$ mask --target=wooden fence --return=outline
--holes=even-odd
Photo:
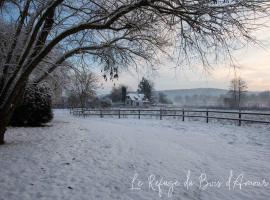
[[[241,126],[242,122],[253,123],[257,123],[270,124],[270,113],[255,112],[239,111],[212,110],[203,110],[181,109],[91,109],[71,108],[70,113],[76,116],[80,116],[84,117],[91,116],[98,116],[102,118],[105,116],[115,116],[119,118],[125,118],[128,116],[137,116],[138,119],[140,119],[144,116],[155,116],[161,120],[165,117],[181,118],[182,121],[185,121],[186,118],[197,118],[204,119],[207,124],[210,119],[236,121],[239,126]]]

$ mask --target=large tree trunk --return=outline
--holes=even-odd
[[[7,129],[7,127],[10,123],[11,118],[16,107],[20,102],[22,99],[23,94],[26,86],[26,82],[22,81],[22,82],[18,84],[19,86],[15,92],[16,93],[13,93],[12,97],[8,103],[7,102],[1,110],[0,108],[0,145],[4,144],[5,143],[4,138],[5,140],[5,133]]]
[[[7,115],[6,112],[5,112],[2,110],[0,110],[0,145],[4,144],[5,142],[4,143],[4,138],[7,126],[8,126],[10,118],[10,115]]]
[[[1,122],[0,133],[0,145],[2,145],[6,142],[4,142],[4,137],[6,129],[4,125],[3,127]]]

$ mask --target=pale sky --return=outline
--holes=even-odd
[[[230,80],[234,77],[235,73],[234,69],[225,64],[218,64],[208,71],[199,66],[190,66],[190,67],[174,69],[175,64],[165,59],[161,60],[161,64],[157,67],[160,69],[153,73],[144,66],[140,69],[139,73],[134,72],[124,72],[120,74],[119,80],[113,83],[109,81],[107,82],[102,81],[103,87],[99,89],[99,93],[108,93],[112,88],[114,84],[116,85],[125,84],[132,90],[136,90],[140,80],[143,76],[150,79],[154,84],[156,90],[184,89],[195,88],[215,88],[228,89]],[[239,67],[236,71],[239,76],[247,82],[249,91],[259,91],[270,90],[270,28],[266,28],[256,33],[257,38],[264,44],[264,47],[254,46],[250,46],[232,53],[237,60]]]

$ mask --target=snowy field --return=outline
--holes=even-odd
[[[161,199],[196,200],[270,200],[270,127],[265,125],[259,126],[248,126],[238,127],[234,125],[223,125],[218,123],[186,122],[171,119],[162,121],[153,119],[137,120],[139,119],[87,118],[72,117],[68,112],[58,110],[52,123],[42,128],[9,128],[7,135],[7,144],[0,147],[0,200],[35,200],[40,199],[61,200],[90,200],[95,199],[148,200]]]

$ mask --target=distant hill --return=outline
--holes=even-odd
[[[212,88],[195,88],[191,89],[185,89],[167,90],[156,91],[153,93],[157,95],[160,92],[162,92],[167,95],[167,97],[176,103],[176,96],[179,100],[179,97],[183,99],[187,98],[188,97],[192,97],[195,95],[201,96],[205,96],[212,99],[217,99],[222,95],[224,95],[228,93],[228,90],[224,89]],[[254,91],[249,91],[248,93],[249,95],[253,94],[257,94],[260,92]],[[185,102],[188,103],[193,103],[191,102]],[[198,101],[197,103],[199,103]],[[208,101],[209,103],[209,100]]]
[[[181,96],[181,97],[197,95],[203,95],[216,97],[222,95],[226,94],[229,91],[224,89],[210,88],[195,88],[193,89],[184,89],[168,90],[156,91],[155,93],[161,92],[165,93],[168,97],[169,98],[173,100],[176,96]]]

